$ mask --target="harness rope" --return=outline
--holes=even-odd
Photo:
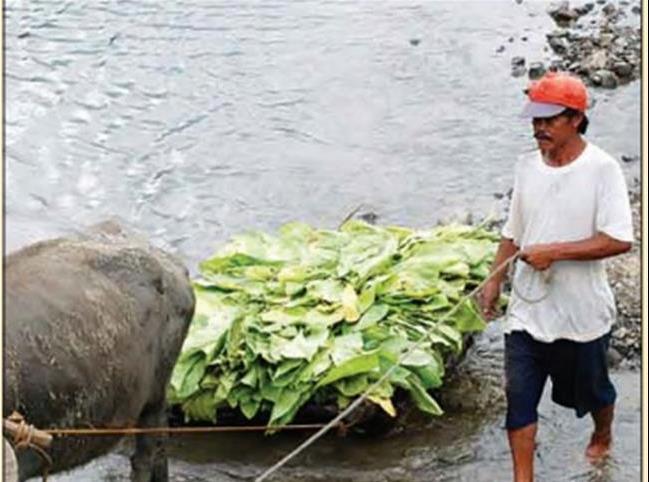
[[[319,424],[294,424],[275,427],[261,426],[208,426],[186,427],[143,427],[121,428],[89,428],[85,429],[79,428],[61,429],[55,428],[42,430],[48,434],[61,436],[74,435],[88,436],[89,435],[131,435],[154,434],[162,435],[165,434],[189,434],[206,433],[229,432],[246,432],[276,430],[276,431],[295,430],[311,430],[323,427],[325,423]],[[350,426],[342,423],[337,426],[344,433]]]
[[[34,450],[42,460],[42,479],[46,482],[48,475],[53,463],[51,458],[45,449],[51,445],[52,436],[101,436],[146,435],[213,433],[226,432],[250,432],[269,431],[269,426],[223,426],[219,427],[211,426],[185,427],[137,427],[115,428],[64,428],[37,429],[32,425],[28,425],[19,413],[15,412],[3,421],[3,427],[12,437],[13,446],[15,451],[30,449]],[[327,424],[297,424],[285,425],[271,428],[276,431],[297,430],[315,430],[323,427]],[[341,422],[336,424],[339,434],[344,435],[353,424],[346,424]]]
[[[13,412],[4,423],[4,428],[8,431],[13,434],[13,447],[15,451],[31,449],[35,451],[42,461],[42,481],[46,482],[50,470],[53,464],[52,460],[48,453],[45,451],[44,447],[48,447],[51,442],[51,437],[43,436],[42,431],[37,430],[33,425],[28,425],[20,414]]]

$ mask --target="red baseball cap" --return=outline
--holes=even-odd
[[[556,72],[548,72],[542,78],[537,81],[530,83],[527,90],[529,100],[522,112],[522,117],[533,118],[551,117],[560,113],[567,108],[571,108],[581,112],[585,113],[588,103],[588,95],[586,87],[582,81],[577,77],[566,73]]]

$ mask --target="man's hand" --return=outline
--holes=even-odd
[[[500,281],[492,280],[485,284],[481,291],[479,300],[483,315],[487,320],[491,320],[496,317],[495,306],[500,296]]]
[[[547,270],[556,259],[556,249],[554,245],[550,244],[538,244],[529,246],[523,249],[520,254],[520,258],[535,269],[541,271]]]

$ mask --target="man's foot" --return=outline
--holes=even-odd
[[[599,433],[595,432],[592,434],[590,442],[586,450],[586,457],[592,462],[597,462],[609,455],[612,442],[612,437],[610,431],[603,433]]]
[[[595,427],[589,444],[586,450],[586,457],[592,462],[596,462],[606,457],[609,453],[612,440],[612,423],[614,416],[614,405],[613,404],[603,407],[598,410],[591,412]]]

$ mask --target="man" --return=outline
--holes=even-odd
[[[579,79],[563,73],[550,72],[529,87],[524,116],[531,118],[539,150],[521,159],[516,165],[514,187],[509,213],[494,264],[494,269],[520,250],[512,282],[513,290],[505,322],[505,367],[507,410],[506,423],[516,482],[532,481],[538,404],[547,378],[552,380],[552,400],[558,404],[575,409],[578,418],[590,413],[595,424],[585,455],[592,460],[599,460],[608,453],[611,442],[611,430],[616,392],[608,376],[606,354],[612,324],[616,315],[613,294],[608,284],[602,259],[628,251],[633,239],[632,221],[626,184],[618,162],[602,150],[582,137],[589,125],[585,113],[588,101],[586,88]],[[485,286],[481,294],[482,309],[487,318],[492,318],[506,270],[501,268]]]

